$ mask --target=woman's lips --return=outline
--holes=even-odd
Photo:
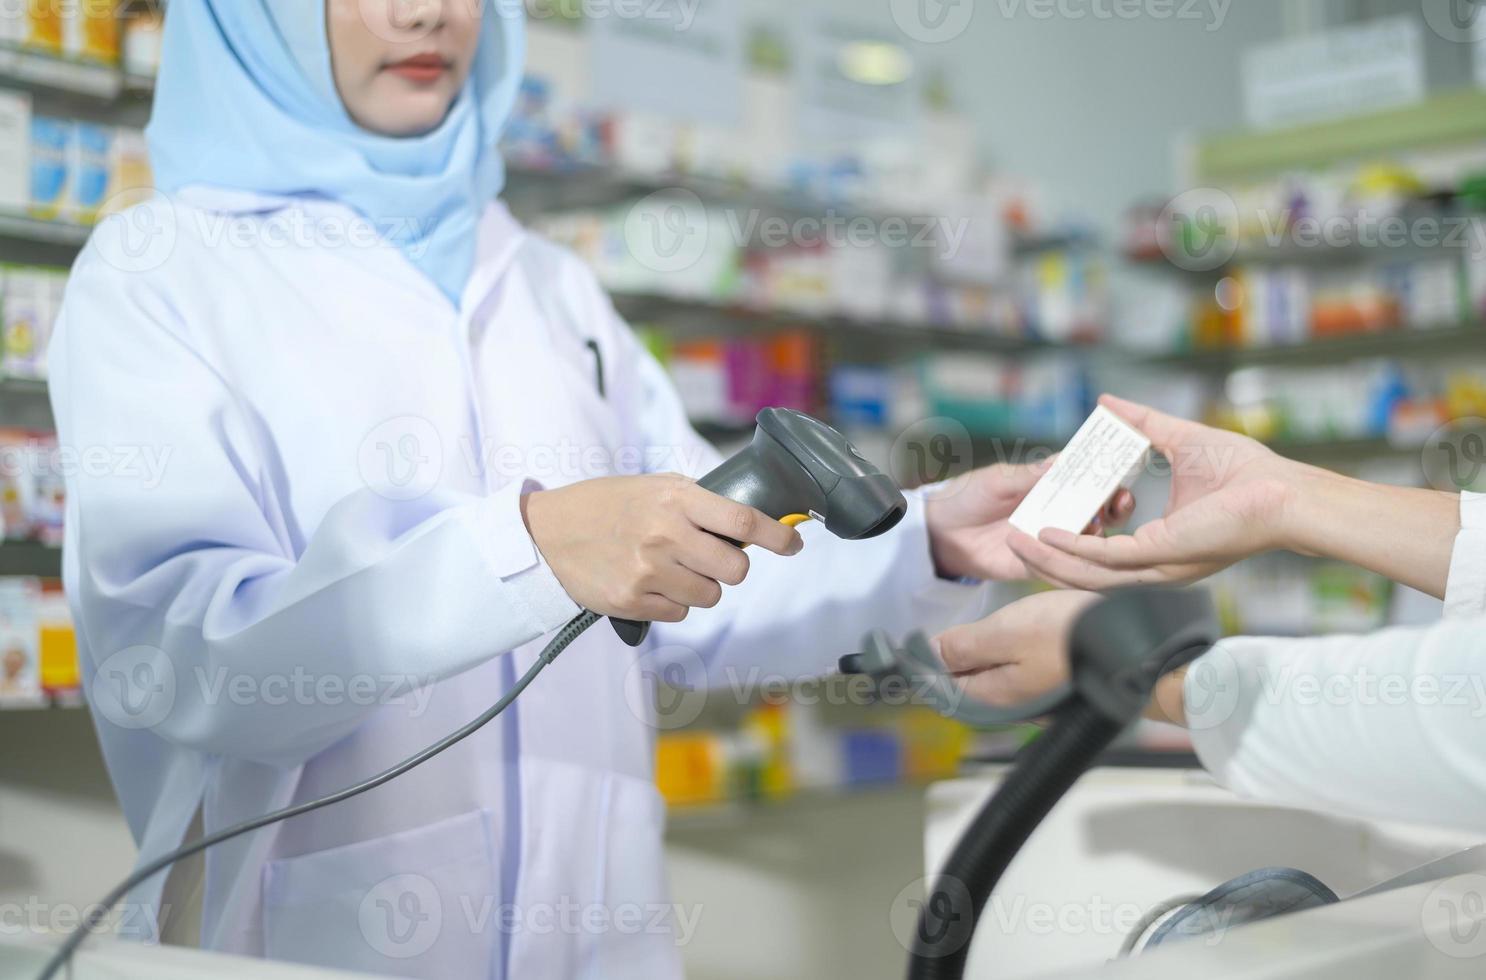
[[[426,54],[412,57],[386,66],[385,70],[414,83],[423,84],[431,84],[441,79],[450,68],[449,62],[437,54]]]

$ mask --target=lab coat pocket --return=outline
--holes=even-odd
[[[474,811],[409,831],[268,863],[263,874],[265,955],[270,958],[370,973],[412,977],[470,977],[495,975],[499,951],[497,930],[498,879],[484,811]]]

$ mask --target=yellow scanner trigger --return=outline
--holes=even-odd
[[[788,527],[794,528],[813,519],[809,514],[793,514],[782,517],[779,522]]]

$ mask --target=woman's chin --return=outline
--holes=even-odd
[[[391,86],[382,87],[363,104],[351,110],[352,119],[363,128],[378,134],[391,137],[407,138],[425,135],[438,127],[447,115],[452,99],[449,93],[440,89],[409,90],[407,84],[398,82],[403,91],[387,92]]]

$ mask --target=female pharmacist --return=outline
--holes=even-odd
[[[171,4],[150,142],[162,196],[102,225],[76,266],[50,353],[60,440],[84,457],[94,446],[169,454],[157,481],[79,467],[69,486],[65,573],[104,754],[143,860],[174,849],[197,825],[207,832],[359,781],[442,737],[493,704],[531,664],[543,638],[582,608],[659,623],[642,661],[606,629],[592,629],[510,710],[478,734],[383,789],[231,841],[140,889],[131,908],[176,913],[158,926],[216,950],[415,977],[678,976],[679,960],[661,858],[664,807],[652,783],[651,664],[692,682],[820,672],[867,627],[963,621],[981,613],[985,590],[960,582],[1025,573],[1005,546],[1005,518],[1038,473],[1006,468],[972,474],[961,493],[915,502],[899,530],[869,543],[814,539],[802,555],[798,533],[666,472],[701,475],[719,458],[689,427],[675,392],[578,260],[523,230],[496,199],[504,172],[495,147],[522,75],[521,3],[463,0],[177,0]],[[757,545],[748,556],[707,531]]]
[[[1079,589],[1195,580],[1254,554],[1278,548],[1350,562],[1445,600],[1445,619],[1425,628],[1389,628],[1364,636],[1228,639],[1160,686],[1149,715],[1186,724],[1204,767],[1231,789],[1258,799],[1370,816],[1486,829],[1486,495],[1399,488],[1365,483],[1284,459],[1252,440],[1108,397],[1103,402],[1144,431],[1173,464],[1172,492],[1165,517],[1142,525],[1133,535],[1096,541],[1045,530],[1038,541],[1014,531],[1009,545],[1038,576],[1074,590],[1043,593],[1002,608],[979,623],[949,630],[938,638],[941,655],[974,693],[998,703],[1014,703],[1048,688],[1065,674],[1065,646],[1073,620],[1097,595]]]

